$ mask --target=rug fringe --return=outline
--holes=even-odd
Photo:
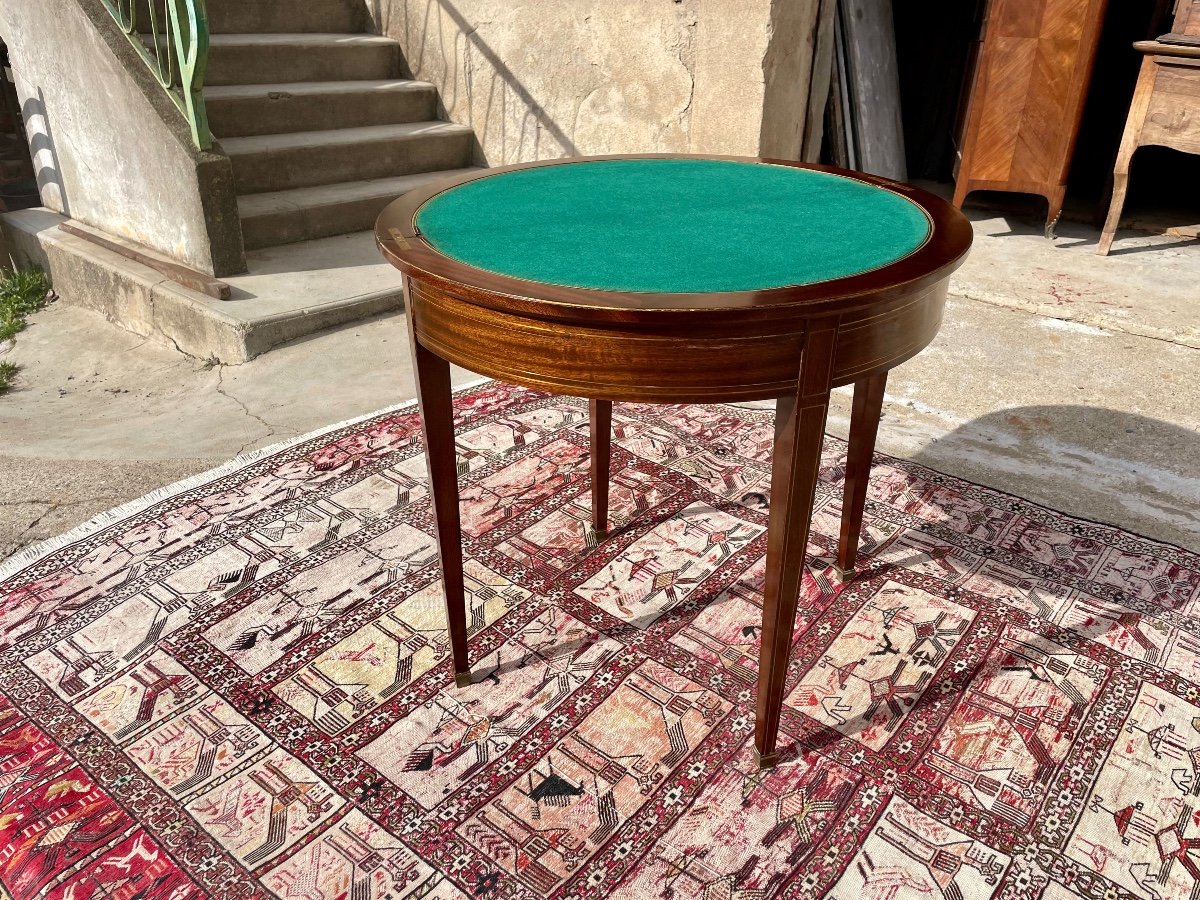
[[[54,552],[70,544],[90,536],[122,519],[130,517],[159,502],[246,467],[266,457],[343,428],[414,406],[418,402],[414,399],[323,427],[314,431],[241,454],[216,467],[157,489],[150,493],[97,515],[65,533],[30,546],[0,562],[0,584]],[[457,395],[491,382],[492,378],[483,377],[454,387],[453,392]]]

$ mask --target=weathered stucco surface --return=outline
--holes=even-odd
[[[632,152],[703,152],[798,157],[807,95],[816,0],[572,0],[568,3],[547,3],[540,0],[366,0],[379,32],[399,40],[411,74],[438,86],[449,119],[474,127],[484,163],[496,165],[558,156]]]
[[[799,158],[807,116],[819,7],[818,3],[805,0],[771,0],[771,38],[765,51],[764,64],[764,95],[760,150],[765,157]]]
[[[0,0],[0,28],[9,48],[44,205],[110,233],[120,235],[167,254],[195,269],[220,275],[245,270],[229,160],[194,149],[185,121],[125,39],[94,0]]]

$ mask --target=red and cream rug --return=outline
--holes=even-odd
[[[273,449],[159,493],[5,565],[0,591],[0,894],[16,898],[282,897],[297,900],[398,900],[402,898],[943,898],[1200,898],[1200,557],[902,462],[880,457],[871,477],[866,567],[846,588],[830,580],[845,445],[828,439],[784,714],[784,763],[766,774],[755,770],[751,741],[773,413],[740,407],[616,407],[612,536],[598,543],[589,527],[586,404],[490,383],[459,394],[459,440],[475,686],[457,690],[451,678],[416,410],[408,406]]]

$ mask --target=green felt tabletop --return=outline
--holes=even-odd
[[[920,207],[901,195],[849,178],[813,170],[750,162],[696,159],[630,159],[584,161],[507,171],[474,180],[436,195],[419,208],[414,224],[436,251],[477,268],[536,282],[609,291],[676,293],[748,291],[827,281],[875,269],[902,258],[925,243],[931,224]]]

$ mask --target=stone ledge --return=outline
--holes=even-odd
[[[0,215],[0,231],[6,255],[18,266],[38,265],[47,271],[62,301],[93,310],[127,331],[172,346],[191,357],[228,364],[241,364],[283,343],[404,305],[399,275],[380,257],[369,231],[267,249],[250,254],[250,273],[225,280],[235,289],[232,301],[220,301],[185,288],[152,269],[57,228],[66,218],[43,208]]]

